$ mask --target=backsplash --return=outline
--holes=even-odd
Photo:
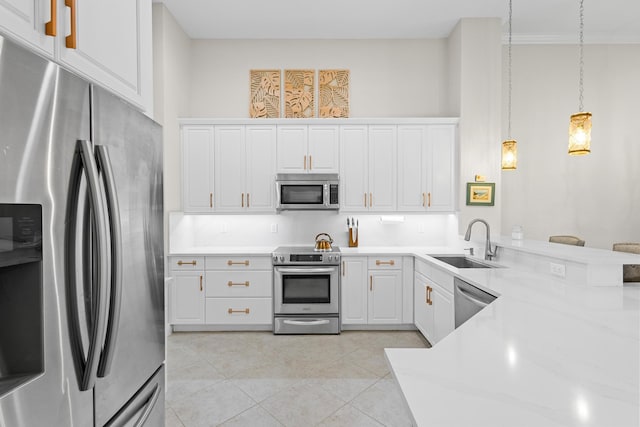
[[[214,247],[301,245],[313,245],[316,234],[325,232],[331,235],[335,245],[348,247],[347,217],[357,219],[359,223],[359,246],[446,246],[458,240],[458,219],[456,214],[408,214],[389,217],[379,214],[338,214],[330,212],[284,212],[280,214],[262,215],[195,215],[171,211],[169,221],[170,232],[169,243],[170,252],[187,251],[191,248]],[[403,218],[403,222],[395,222],[398,218]]]

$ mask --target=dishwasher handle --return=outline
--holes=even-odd
[[[458,286],[458,290],[461,295],[475,303],[477,305],[483,308],[487,306],[491,301],[482,300],[477,298],[462,287]]]

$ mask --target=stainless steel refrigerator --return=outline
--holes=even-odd
[[[163,193],[161,126],[119,99],[0,36],[0,427],[137,425],[164,426],[164,336]]]

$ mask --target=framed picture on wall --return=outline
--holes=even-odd
[[[477,182],[473,182],[471,183],[467,183],[466,200],[466,205],[485,206],[494,206],[495,198],[495,183]]]

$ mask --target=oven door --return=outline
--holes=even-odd
[[[295,267],[274,267],[274,314],[337,314],[339,310],[339,266],[297,266]]]

